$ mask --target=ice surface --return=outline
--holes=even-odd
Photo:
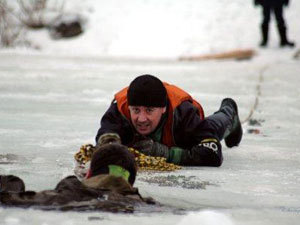
[[[168,173],[139,173],[136,184],[143,195],[152,197],[171,208],[161,212],[140,212],[130,215],[95,212],[78,213],[70,212],[48,212],[44,211],[0,208],[0,224],[134,224],[225,224],[260,225],[299,224],[300,216],[300,100],[300,62],[292,59],[293,50],[277,48],[276,32],[273,30],[269,49],[257,49],[258,55],[249,61],[230,61],[183,62],[170,59],[153,59],[154,58],[175,58],[184,53],[200,53],[242,46],[256,48],[259,37],[257,31],[259,11],[252,8],[251,3],[240,0],[219,2],[215,0],[200,4],[193,1],[158,1],[127,1],[126,8],[120,9],[119,4],[125,8],[123,1],[111,1],[95,5],[90,28],[91,32],[77,40],[54,42],[37,33],[35,38],[41,42],[42,52],[34,52],[27,50],[2,50],[0,54],[0,174],[14,174],[23,178],[28,189],[39,190],[54,188],[57,182],[64,177],[73,173],[73,155],[83,143],[93,143],[100,119],[110,103],[114,93],[125,86],[137,75],[148,73],[159,76],[163,80],[175,84],[188,91],[201,102],[207,115],[212,113],[218,108],[222,98],[229,96],[237,100],[242,121],[248,117],[257,98],[259,102],[251,118],[260,124],[249,125],[247,121],[243,125],[244,137],[240,147],[229,149],[223,145],[224,163],[220,168],[198,167],[187,167],[179,171]],[[165,39],[154,38],[159,50],[147,51],[152,46],[141,44],[133,46],[135,39],[126,46],[129,36],[125,36],[125,41],[118,35],[126,33],[125,24],[118,24],[119,19],[135,21],[135,16],[142,18],[142,12],[134,13],[140,7],[151,9],[160,18],[170,10],[170,15],[175,21],[167,34],[175,38],[175,50],[171,51],[161,48],[166,43]],[[99,33],[92,28],[93,20],[108,19],[107,15],[114,12],[118,15],[110,36],[101,37],[92,51],[92,36]],[[295,15],[300,9],[300,2],[291,0],[291,6],[287,12],[288,22],[294,30],[290,29],[290,36],[300,41],[299,22],[295,23]],[[208,31],[206,37],[194,30],[197,22],[215,26],[214,31]],[[104,52],[104,46],[99,47],[101,51],[96,54],[95,50],[104,43],[104,39],[111,41]],[[89,41],[86,49],[82,46],[74,50],[84,38]],[[228,25],[230,37],[222,38],[226,30],[222,25]],[[231,28],[228,23],[238,16],[245,19],[237,20]],[[183,27],[184,19],[191,23],[191,27]],[[214,17],[214,8],[224,13]],[[102,5],[104,14],[95,15]],[[241,28],[251,27],[241,36]],[[137,58],[115,58],[111,56],[128,56]],[[180,30],[175,31],[174,27],[178,21]],[[108,22],[102,21],[104,28],[109,27]],[[208,7],[209,11],[201,13],[204,6]],[[152,59],[136,59],[140,57],[150,56]],[[127,18],[121,17],[128,12],[132,13]],[[150,30],[150,18],[145,21]],[[146,43],[151,41],[143,33]],[[92,8],[94,1],[87,1]],[[159,27],[158,19],[154,19],[155,24]],[[141,32],[145,32],[146,27],[141,27]],[[56,48],[62,48],[61,52]]]
[[[118,61],[117,66],[113,60],[61,57],[38,56],[2,53],[1,58],[0,87],[1,111],[1,128],[0,145],[1,155],[12,154],[19,156],[10,164],[0,164],[0,174],[14,174],[23,178],[29,189],[40,190],[54,187],[58,180],[72,173],[73,163],[73,155],[83,143],[92,143],[98,127],[99,120],[109,104],[113,93],[127,84],[138,74],[146,73],[159,74],[160,78],[179,85],[194,94],[202,103],[208,115],[217,109],[222,98],[226,96],[233,96],[238,102],[242,119],[247,117],[254,103],[260,70],[266,53],[251,61],[243,62],[184,62],[170,61],[166,62],[154,61]],[[61,213],[30,211],[33,219],[27,219],[27,210],[13,209],[0,209],[0,224],[33,224],[68,223],[73,224],[96,223],[88,217],[98,216],[108,224],[118,224],[121,220],[134,224],[143,223],[174,224],[188,216],[197,221],[210,216],[214,212],[223,214],[234,224],[296,224],[300,216],[299,201],[300,197],[299,184],[300,171],[299,132],[299,78],[300,68],[298,62],[290,59],[286,51],[286,61],[279,64],[269,62],[268,68],[263,74],[258,107],[252,118],[260,120],[260,126],[243,125],[245,134],[241,147],[230,149],[224,148],[224,162],[221,168],[196,167],[170,173],[143,173],[139,175],[136,185],[144,195],[152,197],[169,206],[195,211],[195,216],[174,214],[170,212],[149,214],[139,213],[130,216],[93,213],[76,214],[72,213]],[[259,130],[259,134],[248,133],[247,130],[253,127]],[[211,214],[205,214],[201,210],[214,210]]]

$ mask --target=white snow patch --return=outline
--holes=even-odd
[[[214,211],[207,210],[203,210],[205,211],[193,212],[190,213],[182,219],[178,224],[179,225],[234,225],[234,224],[231,218],[228,216],[222,213]]]

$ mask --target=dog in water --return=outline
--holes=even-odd
[[[118,144],[105,144],[107,145],[98,146],[92,157],[89,171],[86,178],[81,181],[75,176],[69,176],[60,181],[53,190],[46,190],[38,192],[32,191],[25,191],[25,185],[21,178],[11,175],[4,175],[0,176],[0,205],[5,206],[23,207],[24,208],[30,207],[49,210],[74,210],[78,211],[93,210],[97,210],[113,212],[133,212],[137,206],[158,205],[152,198],[144,198],[139,194],[138,189],[133,187],[136,177],[137,169],[134,157],[128,150],[126,146]]]

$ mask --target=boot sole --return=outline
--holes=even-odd
[[[243,135],[243,131],[239,118],[238,113],[238,109],[237,105],[233,99],[232,101],[233,105],[237,115],[238,125],[234,131],[232,131],[232,132],[229,136],[225,138],[225,142],[226,146],[230,148],[236,146],[238,146],[241,141]]]
[[[225,137],[225,142],[226,146],[230,148],[236,146],[238,146],[242,138],[243,132],[243,130],[240,122],[239,120],[239,125],[226,139]]]

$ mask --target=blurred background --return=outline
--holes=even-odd
[[[87,0],[0,0],[0,43],[1,49],[14,48],[51,54],[67,54],[83,56],[88,55],[95,55],[103,57],[157,58],[176,58],[184,56],[207,54],[229,51],[234,49],[257,48],[261,39],[260,28],[262,17],[262,11],[260,7],[255,7],[253,0],[212,0],[208,1],[200,0],[132,0],[128,1],[116,0],[105,1]],[[288,29],[288,35],[297,42],[300,38],[299,17],[300,5],[299,1],[293,0],[284,12]],[[276,27],[275,18],[272,18],[270,26],[270,35],[269,48],[278,48],[279,40]]]

